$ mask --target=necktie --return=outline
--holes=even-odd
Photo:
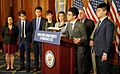
[[[24,25],[25,25],[23,21],[22,23],[22,38],[24,38]]]
[[[38,17],[37,22],[36,26],[37,25],[36,27],[38,31],[39,30],[40,24],[40,19]]]
[[[72,28],[73,31],[74,27],[73,23],[70,23],[70,24]]]
[[[102,21],[99,21],[97,26],[99,27],[101,22]]]
[[[99,21],[95,29],[95,33],[97,31],[100,25],[100,22],[102,21]]]

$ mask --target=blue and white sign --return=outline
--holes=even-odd
[[[53,44],[60,45],[60,44],[61,36],[60,38],[61,33],[60,32],[56,32],[42,31],[36,31],[35,34],[34,40],[36,41],[49,43]]]

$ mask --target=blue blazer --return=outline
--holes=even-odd
[[[25,40],[28,42],[31,42],[32,34],[32,30],[33,32],[31,22],[27,20],[26,19],[25,26],[25,32],[26,36]],[[18,42],[21,42],[22,41],[21,32],[22,32],[21,29],[21,21],[20,19],[17,23],[17,25],[19,29]]]
[[[107,53],[109,56],[111,46],[112,46],[113,37],[114,35],[113,36],[114,30],[114,24],[107,18],[105,18],[100,25],[96,30],[94,33],[94,47],[93,47],[97,56],[101,56],[103,53]]]

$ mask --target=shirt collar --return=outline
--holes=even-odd
[[[38,18],[37,16],[37,19],[41,20],[41,17]]]
[[[84,18],[79,21],[82,23],[84,23],[86,18]]]
[[[106,16],[100,19],[101,22],[106,18],[108,17]]]
[[[72,23],[74,25],[77,20],[75,20],[73,21],[69,22]]]
[[[21,24],[23,21],[25,24],[25,20],[21,20]]]

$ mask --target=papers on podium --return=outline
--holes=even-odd
[[[48,26],[47,31],[58,32],[62,31],[61,30],[61,28],[55,27],[49,27]]]

